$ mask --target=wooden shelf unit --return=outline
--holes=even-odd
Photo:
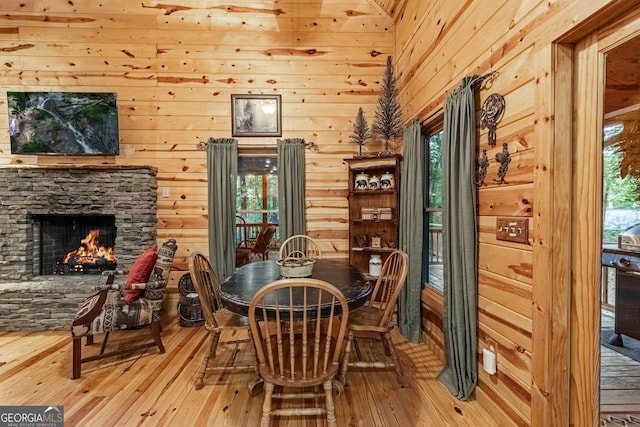
[[[392,156],[380,157],[372,157],[345,159],[349,167],[349,190],[348,194],[349,210],[349,261],[363,273],[368,275],[369,269],[369,259],[372,254],[380,254],[383,261],[398,246],[398,223],[401,156],[397,154]],[[392,174],[394,181],[393,189],[355,189],[355,176],[362,173],[379,177],[387,173]],[[377,219],[362,218],[362,208],[391,208],[391,218]],[[369,245],[364,247],[358,246],[358,239],[365,235],[368,239]],[[380,247],[371,247],[371,237],[381,237]]]

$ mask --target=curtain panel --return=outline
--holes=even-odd
[[[423,229],[424,209],[424,145],[421,139],[421,129],[419,123],[413,123],[404,133],[404,149],[401,178],[402,188],[399,197],[399,226],[400,234],[399,245],[407,254],[410,260],[406,283],[399,297],[399,324],[402,334],[412,342],[420,342],[422,337],[421,328],[421,317],[422,259],[423,233],[418,231]]]
[[[443,229],[444,273],[444,304],[443,319],[445,358],[445,366],[439,377],[455,397],[464,400],[471,395],[477,383],[477,241],[475,172],[476,168],[476,128],[474,90],[474,84],[478,81],[478,77],[468,77],[463,80],[461,87],[452,93],[446,101],[444,111],[443,146],[442,156],[443,162]]]
[[[279,221],[280,242],[293,235],[306,234],[305,191],[305,140],[300,138],[277,140],[278,172]]]
[[[207,143],[208,200],[209,259],[219,278],[223,280],[230,276],[235,270],[235,230],[238,151],[237,140],[230,138],[210,138]]]

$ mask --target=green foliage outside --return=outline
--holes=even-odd
[[[615,147],[606,147],[603,153],[603,203],[605,208],[626,209],[635,209],[640,208],[640,203],[637,199],[637,189],[636,184],[630,175],[622,179],[620,176],[620,164],[622,157],[622,153],[615,153]]]
[[[428,196],[427,204],[429,208],[442,208],[442,158],[442,151],[441,153],[443,131],[433,134],[429,139],[429,174],[427,186]],[[429,224],[442,224],[442,212],[429,212]]]
[[[606,216],[607,210],[635,210],[640,209],[640,204],[638,190],[640,186],[638,179],[628,175],[623,179],[620,175],[620,165],[623,158],[623,153],[617,152],[617,145],[604,147],[603,154],[603,215]],[[603,227],[603,242],[617,242],[617,237],[619,233],[632,224],[623,224],[617,227],[605,223]],[[621,131],[621,127],[613,127],[604,129],[605,139],[609,136]]]
[[[236,208],[238,214],[244,218],[247,224],[279,224],[279,216],[278,181],[276,174],[270,173],[259,174],[244,171],[239,168],[237,177]],[[278,235],[278,229],[276,229],[276,238]],[[266,181],[266,185],[262,184]]]

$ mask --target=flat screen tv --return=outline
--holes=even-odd
[[[119,136],[117,102],[116,93],[54,92],[7,92],[11,154],[62,155],[119,155]]]

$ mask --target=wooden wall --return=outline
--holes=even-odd
[[[275,2],[246,1],[184,0],[171,3],[113,0],[98,2],[90,0],[3,0],[0,4],[0,87],[0,163],[47,164],[51,163],[152,165],[158,169],[158,240],[176,237],[179,248],[171,281],[175,297],[175,283],[187,269],[187,256],[197,250],[208,252],[206,153],[195,146],[211,137],[231,137],[230,94],[281,94],[283,137],[301,137],[318,147],[306,152],[306,177],[308,232],[320,241],[323,253],[331,257],[347,257],[347,169],[342,159],[354,156],[359,146],[348,142],[359,106],[363,108],[371,124],[377,103],[379,82],[384,72],[387,55],[393,55],[393,25],[390,18],[368,0],[287,0]],[[121,154],[113,157],[81,157],[11,156],[10,151],[5,90],[46,91],[114,91],[118,92]],[[239,145],[269,145],[275,148],[276,138],[239,138]],[[373,143],[363,150],[379,151],[383,144]],[[162,188],[169,188],[169,197],[163,198]]]
[[[507,419],[517,425],[569,425],[569,406],[584,419],[572,419],[572,425],[595,425],[590,408],[597,404],[597,397],[581,390],[570,399],[569,358],[570,252],[571,237],[567,211],[571,200],[567,184],[571,182],[570,134],[560,135],[554,123],[554,113],[571,127],[571,111],[554,111],[554,96],[565,96],[569,105],[571,97],[570,74],[566,79],[567,91],[562,94],[554,84],[554,41],[579,29],[584,36],[635,2],[563,0],[553,2],[535,1],[400,1],[396,10],[396,63],[406,119],[429,119],[443,107],[447,94],[459,86],[463,77],[497,71],[497,77],[479,90],[480,103],[493,93],[504,95],[507,108],[497,130],[497,146],[488,146],[486,129],[478,131],[478,153],[485,149],[491,162],[485,185],[478,188],[479,240],[478,302],[479,336],[478,360],[479,384],[476,399],[494,404],[505,414],[495,411],[496,419]],[[431,289],[423,291],[423,320],[425,333],[438,352],[442,350],[442,295]],[[496,240],[496,217],[528,217],[530,229],[529,245]],[[512,158],[505,183],[497,181],[498,163],[494,157],[505,143]],[[482,370],[482,349],[490,346],[497,350],[498,372],[492,377]]]
[[[560,403],[570,393],[563,380],[569,352],[561,340],[568,324],[552,324],[559,317],[557,300],[565,297],[562,266],[554,266],[554,256],[566,255],[554,210],[551,185],[555,171],[553,140],[553,41],[574,29],[605,7],[635,2],[608,0],[515,1],[511,0],[400,0],[393,2],[395,25],[372,0],[284,0],[279,2],[182,0],[174,3],[76,0],[3,0],[0,4],[0,162],[32,164],[65,163],[147,164],[159,169],[159,238],[176,237],[180,247],[172,280],[174,298],[176,281],[187,269],[186,259],[193,250],[207,251],[206,154],[195,146],[211,137],[230,137],[230,94],[235,93],[282,94],[283,137],[302,137],[318,146],[307,152],[307,209],[309,233],[321,242],[323,252],[332,257],[347,257],[347,169],[341,160],[357,152],[357,147],[347,142],[357,110],[362,105],[371,123],[377,102],[377,91],[387,55],[393,53],[406,121],[428,118],[442,107],[448,93],[457,87],[464,76],[498,71],[497,79],[479,92],[481,101],[494,91],[505,96],[506,111],[497,131],[498,147],[488,147],[486,130],[478,132],[479,149],[486,149],[491,160],[505,142],[512,157],[505,183],[495,182],[498,165],[492,160],[484,187],[479,189],[479,351],[491,345],[497,349],[498,373],[492,377],[479,369],[480,384],[476,398],[502,409],[495,415],[518,425],[565,425],[567,408]],[[5,90],[117,91],[119,96],[121,155],[103,158],[72,158],[11,156],[9,143]],[[529,217],[531,233],[529,245],[501,242],[494,237],[497,216]],[[428,291],[423,301],[426,332],[441,347],[441,297]],[[275,145],[274,138],[242,138],[242,145]],[[382,144],[371,144],[364,150],[378,151]],[[169,188],[169,198],[162,198],[162,188]],[[581,403],[592,406],[589,395]]]

